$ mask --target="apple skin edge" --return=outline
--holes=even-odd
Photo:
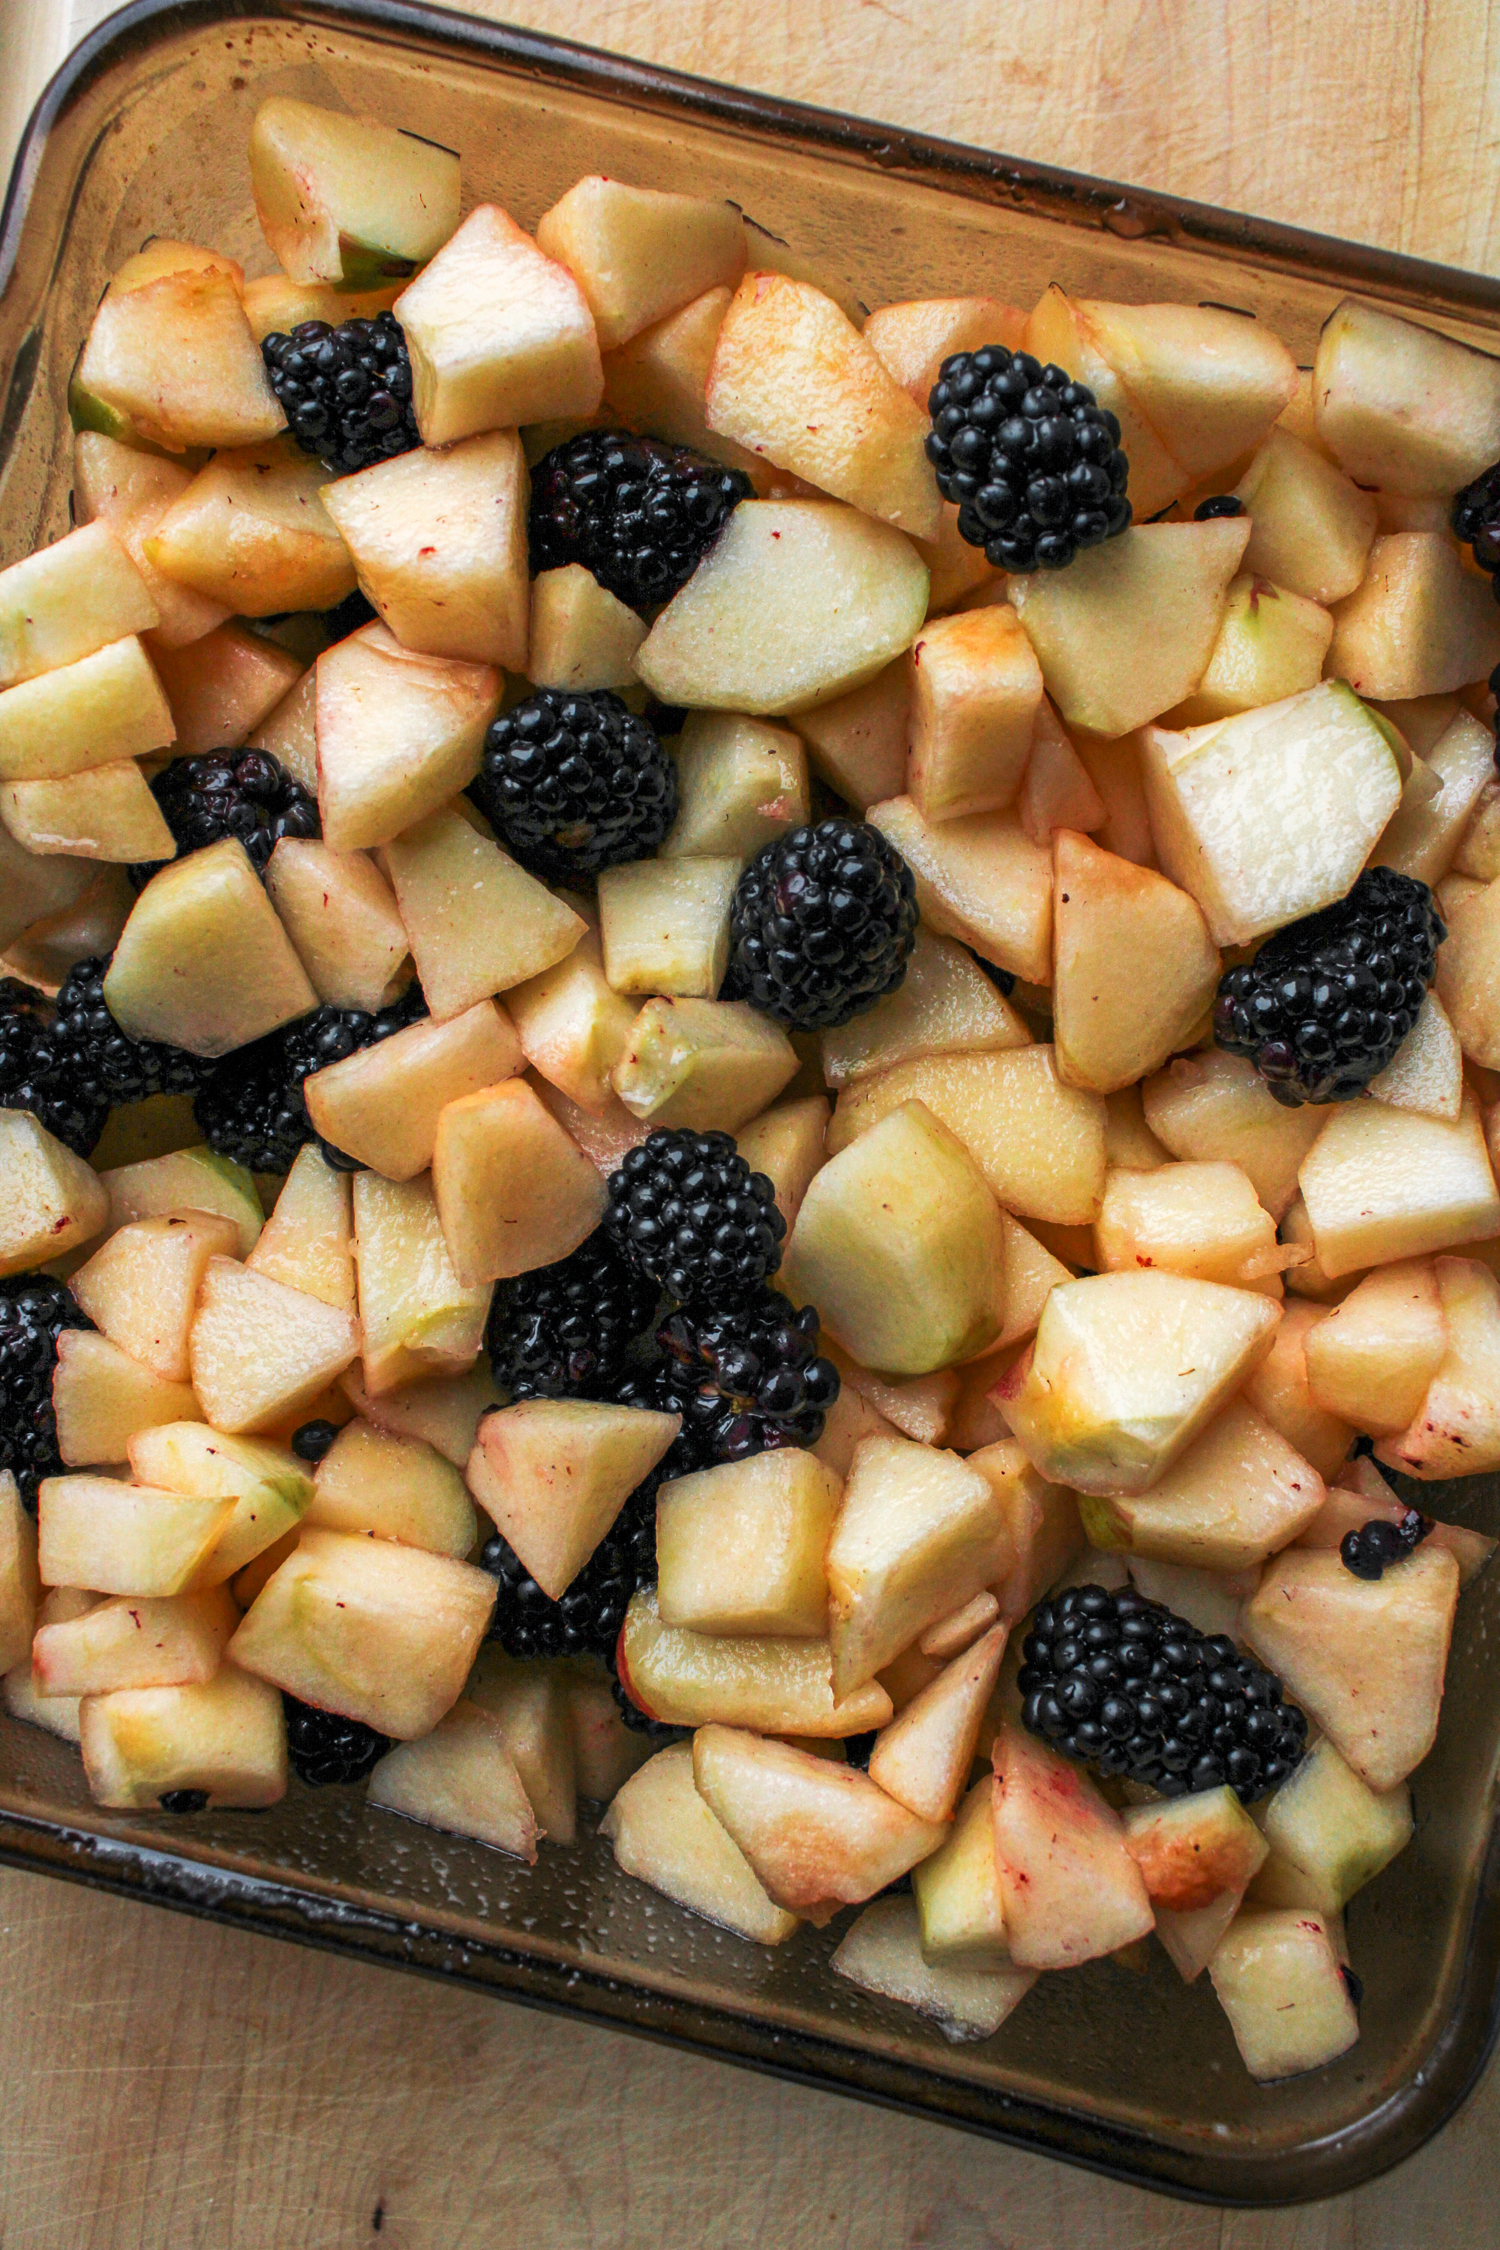
[[[635,1688],[628,1669],[625,1650],[626,1627],[623,1621],[617,1639],[614,1655],[615,1669],[623,1692],[634,1707],[654,1723],[661,1723],[659,1715],[643,1702]]]

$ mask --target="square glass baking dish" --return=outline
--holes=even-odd
[[[1206,1980],[1188,1990],[1159,1951],[1142,1972],[1106,1962],[1043,1980],[997,2037],[955,2047],[917,2016],[853,1991],[826,1968],[839,1932],[807,1929],[772,1953],[716,1931],[620,1874],[599,1838],[546,1850],[536,1869],[365,1808],[358,1793],[302,1790],[265,1815],[117,1816],[89,1803],[73,1753],[0,1713],[0,1857],[11,1864],[464,1983],[973,2129],[1178,2195],[1245,2204],[1291,2203],[1346,2191],[1412,2152],[1451,2114],[1484,2064],[1500,1999],[1500,1852],[1493,1803],[1500,1725],[1492,1651],[1500,1640],[1500,1573],[1489,1572],[1463,1598],[1438,1746],[1415,1778],[1416,1841],[1351,1907],[1351,1944],[1367,1983],[1360,2045],[1332,2068],[1265,2089],[1245,2076]],[[981,292],[1029,304],[1051,278],[1084,295],[1219,302],[1266,316],[1305,363],[1323,316],[1350,287],[1494,350],[1500,337],[1500,283],[661,72],[559,42],[392,0],[144,0],[111,19],[75,53],[41,100],[19,156],[0,227],[0,562],[10,562],[67,528],[71,450],[65,398],[69,369],[109,272],[153,232],[207,242],[267,271],[244,154],[251,111],[272,90],[370,113],[461,150],[467,200],[496,199],[528,225],[583,172],[730,198],[854,308],[925,295]],[[1500,1534],[1500,1479],[1477,1479],[1428,1504]]]

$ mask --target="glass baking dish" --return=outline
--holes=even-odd
[[[1409,2154],[1443,2123],[1474,2081],[1494,2036],[1500,1977],[1500,1852],[1492,1806],[1500,1728],[1490,1649],[1500,1634],[1500,1573],[1490,1572],[1463,1599],[1438,1747],[1415,1779],[1416,1841],[1351,1907],[1351,1944],[1367,1985],[1360,2045],[1336,2065],[1271,2089],[1248,2080],[1206,1981],[1188,1990],[1159,1951],[1139,1971],[1108,1962],[1043,1979],[996,2038],[953,2047],[919,2017],[854,1991],[827,1970],[838,1931],[804,1930],[773,1953],[713,1930],[620,1874],[600,1839],[545,1850],[536,1869],[365,1808],[359,1793],[302,1790],[265,1815],[116,1816],[89,1803],[75,1754],[0,1713],[0,1859],[135,1897],[429,1973],[971,2128],[1177,2195],[1250,2204],[1290,2203],[1346,2191]],[[270,264],[252,212],[245,147],[253,107],[273,90],[369,112],[461,150],[468,199],[496,199],[528,225],[581,173],[727,197],[854,308],[925,295],[984,292],[1026,305],[1054,278],[1083,295],[1221,302],[1266,316],[1305,362],[1327,309],[1349,287],[1496,348],[1500,284],[1378,251],[667,74],[549,39],[390,0],[298,5],[292,0],[144,0],[111,19],[75,53],[41,100],[18,159],[0,228],[0,562],[13,560],[67,528],[71,451],[65,397],[70,367],[108,273],[153,232],[211,243],[263,272]],[[1434,1495],[1434,1508],[1500,1534],[1500,1478]]]

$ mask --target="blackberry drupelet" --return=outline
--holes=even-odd
[[[201,1789],[187,1788],[165,1792],[159,1797],[158,1804],[162,1810],[176,1814],[194,1814],[207,1809],[209,1802],[209,1793]]]
[[[551,450],[531,472],[530,557],[532,575],[578,562],[588,568],[597,581],[622,602],[638,610],[670,600],[691,575],[720,534],[733,509],[754,491],[748,476],[679,446],[620,430],[587,430]]]
[[[623,1373],[630,1344],[650,1322],[658,1291],[640,1278],[602,1226],[565,1259],[498,1284],[487,1323],[486,1343],[496,1382],[513,1397],[607,1397]]]
[[[651,856],[676,820],[679,792],[676,766],[653,728],[607,689],[578,694],[543,687],[495,720],[488,729],[482,767],[468,794],[522,864],[543,879],[562,885],[586,884],[605,867]]]
[[[59,1452],[52,1393],[59,1335],[65,1330],[91,1330],[94,1325],[62,1282],[43,1274],[26,1274],[0,1280],[0,1469],[14,1473],[24,1507],[35,1515],[40,1480],[64,1472]]]
[[[645,1712],[628,1695],[620,1678],[616,1653],[612,1650],[608,1658],[613,1698],[624,1724],[647,1739],[654,1749],[663,1748],[686,1737],[691,1731],[656,1719]]]
[[[1358,1578],[1372,1582],[1380,1580],[1386,1568],[1410,1555],[1433,1528],[1433,1520],[1415,1509],[1408,1509],[1398,1525],[1377,1517],[1346,1534],[1340,1544],[1340,1556],[1345,1568]]]
[[[324,1006],[286,1027],[229,1054],[210,1066],[194,1104],[194,1116],[210,1147],[253,1171],[286,1172],[303,1144],[316,1137],[301,1093],[304,1079],[402,1030],[427,1013],[419,985],[413,983],[399,1000],[377,1013]],[[356,1170],[359,1164],[321,1139],[322,1154],[337,1169]]]
[[[1224,1636],[1207,1636],[1165,1607],[1127,1588],[1117,1591],[1084,1584],[1043,1600],[1034,1613],[1018,1679],[1026,1728],[1068,1755],[1091,1763],[1102,1775],[1127,1777],[1170,1798],[1229,1784],[1246,1804],[1276,1788],[1301,1758],[1308,1728],[1303,1711],[1284,1699],[1277,1677]]]
[[[321,1418],[302,1423],[293,1433],[290,1442],[292,1452],[299,1460],[314,1466],[321,1461],[333,1445],[338,1433],[334,1424]]]
[[[364,626],[375,621],[378,614],[362,592],[357,589],[323,615],[330,645],[347,637]]]
[[[286,1722],[290,1767],[306,1785],[313,1787],[354,1782],[364,1778],[391,1746],[390,1739],[363,1722],[307,1704],[283,1690],[282,1699]]]
[[[746,1000],[790,1029],[808,1031],[842,1025],[901,985],[915,941],[918,917],[913,876],[904,859],[876,828],[863,821],[835,819],[800,828],[760,849],[739,878],[731,905],[730,959],[722,997]]]
[[[764,1286],[747,1300],[722,1309],[681,1308],[669,1314],[656,1333],[663,1356],[650,1378],[658,1403],[684,1417],[684,1431],[713,1462],[738,1460],[781,1447],[811,1448],[822,1436],[827,1412],[839,1396],[840,1380],[834,1364],[818,1354],[819,1322],[816,1307],[794,1308],[782,1293]]]
[[[102,989],[110,961],[102,957],[91,957],[75,964],[57,995],[54,1040],[59,1049],[71,1057],[76,1082],[96,1088],[110,1106],[139,1101],[155,1095],[190,1095],[200,1086],[208,1066],[199,1056],[166,1043],[136,1040],[122,1030],[108,1009]]]
[[[226,750],[172,761],[153,778],[151,790],[176,843],[179,858],[231,836],[242,843],[258,874],[263,874],[277,842],[284,838],[316,838],[322,834],[317,800],[267,751]],[[128,873],[139,890],[167,861],[132,865]]]
[[[102,1132],[111,1101],[101,1085],[79,1067],[79,1060],[55,1034],[53,1009],[42,992],[15,978],[0,978],[0,1108],[30,1112],[44,1128],[82,1157],[90,1155]]]
[[[1436,948],[1446,935],[1427,884],[1389,868],[1375,867],[1363,872],[1345,899],[1273,933],[1251,962],[1229,970],[1220,981],[1214,1017],[1215,1042],[1227,1051],[1249,1057],[1277,1100],[1285,1106],[1348,1100],[1360,1094],[1388,1064],[1413,1026],[1436,969]]]
[[[769,1177],[753,1172],[727,1133],[661,1127],[628,1154],[608,1182],[610,1200],[603,1224],[623,1256],[651,1283],[679,1301],[727,1306],[756,1293],[779,1267],[785,1227]]]
[[[997,345],[946,358],[928,401],[932,427],[926,446],[941,493],[959,507],[958,528],[964,540],[983,549],[992,566],[1014,573],[1066,567],[1081,550],[1121,533],[1131,522],[1127,460],[1120,448],[1120,426],[1114,415],[1098,406],[1092,391],[1055,366]]]
[[[1455,535],[1460,542],[1471,546],[1476,564],[1493,575],[1500,572],[1500,462],[1496,462],[1455,495],[1449,518]],[[1500,581],[1497,581],[1497,598],[1500,598]]]
[[[334,326],[320,320],[301,323],[288,334],[277,332],[265,336],[261,348],[271,388],[287,416],[290,433],[301,449],[320,458],[332,476],[346,475],[421,446],[412,401],[412,375],[406,340],[393,314],[387,311],[370,320],[354,318]]]
[[[1195,522],[1237,517],[1245,513],[1245,504],[1234,493],[1224,493],[1210,496],[1199,503],[1194,510],[1193,518]]]

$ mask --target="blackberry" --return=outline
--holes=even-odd
[[[419,984],[413,983],[399,1000],[377,1013],[325,1006],[286,1027],[229,1054],[210,1067],[193,1106],[195,1118],[210,1147],[253,1171],[287,1172],[301,1146],[316,1137],[301,1092],[306,1077],[388,1037],[419,1019],[426,1011]],[[357,1162],[325,1141],[318,1141],[325,1159],[337,1169],[359,1170]]]
[[[497,719],[488,728],[481,771],[467,793],[524,867],[555,884],[585,884],[605,867],[650,856],[666,836],[679,809],[677,769],[654,729],[608,689],[579,694],[543,687]]]
[[[302,1782],[311,1787],[352,1783],[365,1777],[390,1747],[390,1739],[359,1720],[313,1706],[283,1691],[282,1700],[287,1732],[289,1763]]]
[[[1411,1554],[1433,1528],[1433,1520],[1415,1509],[1408,1509],[1398,1525],[1378,1517],[1345,1534],[1338,1551],[1344,1565],[1355,1577],[1372,1582],[1380,1580],[1387,1567]]]
[[[1066,567],[1080,551],[1121,533],[1131,522],[1127,459],[1119,448],[1120,426],[1115,416],[1097,405],[1093,392],[1057,367],[997,345],[946,358],[928,402],[933,427],[926,443],[942,496],[959,506],[958,529],[964,540],[983,549],[992,566],[1013,573]]]
[[[663,1748],[685,1737],[691,1731],[656,1719],[645,1712],[628,1695],[620,1678],[616,1654],[612,1649],[609,1659],[612,1695],[623,1722],[630,1729],[644,1736],[654,1748]]]
[[[1250,963],[1229,970],[1220,981],[1214,1017],[1215,1042],[1224,1050],[1249,1057],[1277,1100],[1288,1107],[1353,1099],[1387,1066],[1412,1027],[1435,973],[1436,949],[1446,935],[1427,884],[1389,868],[1375,867],[1364,871],[1344,900],[1274,932]]]
[[[1231,492],[1209,496],[1194,508],[1193,520],[1197,522],[1237,517],[1245,513],[1245,505],[1239,497]]]
[[[30,1112],[42,1126],[83,1158],[92,1152],[102,1132],[110,1104],[102,1086],[80,1071],[75,1056],[55,1037],[53,1009],[39,990],[11,977],[0,979],[0,1108]]]
[[[1470,546],[1477,564],[1491,574],[1500,573],[1500,462],[1496,462],[1454,496],[1450,516],[1451,525],[1457,540]]]
[[[684,1431],[712,1462],[738,1460],[781,1447],[811,1448],[821,1438],[827,1413],[840,1393],[838,1369],[818,1353],[819,1319],[814,1306],[796,1310],[782,1293],[764,1286],[745,1301],[723,1309],[680,1308],[669,1314],[656,1333],[663,1357],[650,1378],[659,1404],[684,1416]]]
[[[35,1515],[40,1480],[64,1472],[58,1449],[52,1390],[59,1335],[65,1330],[91,1330],[94,1325],[62,1282],[38,1272],[0,1280],[0,1469],[14,1473],[24,1507]]]
[[[159,1808],[167,1812],[177,1814],[195,1814],[207,1809],[209,1802],[209,1792],[202,1789],[184,1788],[163,1793],[158,1799]]]
[[[316,1419],[302,1424],[293,1432],[290,1442],[292,1452],[299,1460],[314,1466],[323,1459],[332,1446],[338,1434],[335,1425],[326,1420]]]
[[[106,1005],[103,988],[109,960],[95,956],[76,963],[57,995],[53,1039],[71,1058],[76,1082],[96,1088],[110,1106],[139,1101],[155,1095],[187,1095],[196,1092],[208,1067],[197,1055],[166,1043],[136,1040],[121,1029]]]
[[[301,323],[288,334],[273,332],[264,338],[261,349],[271,388],[287,416],[291,435],[301,449],[318,457],[333,477],[345,475],[421,446],[412,401],[412,375],[406,340],[393,314],[387,311],[370,320],[353,318],[336,326],[318,320]]]
[[[629,1345],[650,1321],[658,1297],[655,1288],[642,1281],[601,1226],[570,1256],[497,1286],[487,1325],[486,1342],[496,1382],[513,1397],[605,1397],[622,1374]]]
[[[1302,1710],[1285,1700],[1277,1677],[1225,1636],[1207,1636],[1165,1607],[1127,1588],[1115,1592],[1084,1584],[1044,1600],[1034,1613],[1018,1678],[1026,1727],[1058,1749],[1093,1765],[1105,1776],[1124,1776],[1172,1798],[1229,1784],[1246,1804],[1266,1794],[1286,1778],[1302,1755],[1308,1726]]]
[[[532,574],[578,562],[622,602],[638,610],[670,600],[691,575],[716,540],[733,509],[754,490],[747,476],[681,447],[621,430],[588,430],[552,449],[532,470],[529,536]]]
[[[267,751],[227,750],[171,761],[149,785],[182,857],[230,836],[241,842],[258,873],[263,875],[273,849],[283,837],[316,838],[322,834],[317,800]],[[129,871],[132,882],[140,890],[167,861],[134,864]]]
[[[357,589],[323,614],[329,646],[376,620],[378,614],[362,592]]]
[[[558,1600],[550,1600],[500,1533],[490,1536],[481,1551],[478,1564],[496,1579],[499,1591],[487,1635],[513,1656],[524,1658],[574,1656],[591,1653],[611,1658],[629,1601],[638,1587],[656,1582],[655,1495],[662,1473],[654,1473],[627,1501],[614,1525]]]
[[[752,1171],[727,1133],[661,1127],[628,1154],[607,1182],[610,1200],[603,1224],[620,1251],[645,1278],[679,1301],[726,1306],[756,1293],[779,1267],[785,1227],[769,1177]]]
[[[730,958],[723,996],[746,1000],[790,1029],[808,1031],[842,1025],[901,985],[915,941],[918,917],[913,876],[904,859],[876,828],[865,821],[834,819],[801,828],[761,848],[740,876],[731,904]]]

